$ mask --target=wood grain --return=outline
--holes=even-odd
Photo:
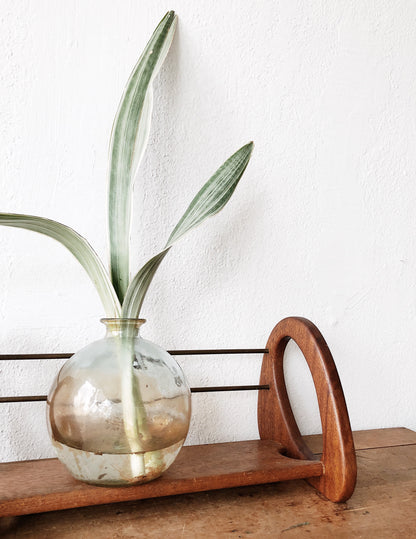
[[[384,429],[362,433],[378,448],[365,447],[357,451],[358,481],[353,496],[344,504],[329,503],[303,480],[255,486],[251,486],[120,503],[0,519],[0,536],[4,539],[99,539],[145,537],[149,539],[218,537],[265,539],[269,537],[286,539],[303,537],[349,539],[357,537],[372,539],[411,538],[415,536],[416,524],[416,442],[412,445],[390,445],[403,437],[405,444],[416,434],[406,429]],[[313,439],[319,443],[319,438],[306,436],[308,443]],[[355,433],[355,440],[361,439],[361,433]]]
[[[270,354],[264,354],[260,380],[260,384],[270,384],[270,391],[258,393],[258,425],[261,439],[278,441],[285,447],[288,455],[294,458],[312,460],[314,455],[300,434],[290,403],[286,387],[283,368],[284,352],[288,342],[291,338],[297,343],[307,362],[311,372],[316,391],[320,412],[323,436],[323,451],[321,459],[324,466],[324,473],[322,477],[309,480],[320,492],[330,500],[336,502],[345,501],[352,495],[356,480],[356,463],[353,439],[346,405],[340,380],[330,351],[323,337],[317,328],[306,318],[291,317],[283,320],[276,325],[269,338],[267,345]]]
[[[353,431],[353,437],[355,450],[363,450],[401,446],[410,445],[416,445],[416,432],[403,427],[389,428],[370,430]],[[322,453],[323,443],[321,434],[303,436],[304,441],[315,455]]]
[[[201,445],[184,447],[175,462],[162,477],[143,485],[131,487],[108,488],[94,486],[75,480],[57,459],[48,459],[0,464],[0,516],[10,516],[116,502],[227,488],[242,485],[249,485],[318,476],[322,475],[322,464],[316,460],[300,462],[280,455],[281,445],[273,441],[252,440],[248,441]]]

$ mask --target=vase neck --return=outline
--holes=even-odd
[[[145,319],[127,318],[104,318],[100,320],[106,327],[106,337],[137,337],[139,334],[139,329],[146,321]]]

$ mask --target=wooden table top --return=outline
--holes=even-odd
[[[0,536],[5,538],[64,539],[119,539],[141,537],[145,538],[218,537],[246,538],[251,537],[320,537],[353,538],[416,537],[416,433],[404,428],[354,432],[358,466],[357,487],[351,499],[346,503],[334,504],[320,497],[315,490],[302,480],[287,481],[278,483],[135,501],[0,519]],[[315,435],[304,437],[315,454],[320,452],[321,436]]]

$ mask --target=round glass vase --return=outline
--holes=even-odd
[[[184,443],[189,427],[191,410],[190,391],[182,371],[172,356],[155,344],[140,337],[139,330],[145,319],[101,319],[108,329],[105,337],[83,348],[64,364],[55,379],[47,399],[47,412],[49,432],[58,457],[76,479],[98,485],[130,485],[149,481],[159,476],[172,464]]]

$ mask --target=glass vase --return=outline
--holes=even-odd
[[[48,396],[47,409],[49,432],[58,457],[76,479],[99,485],[128,485],[146,482],[158,477],[171,465],[184,443],[189,427],[191,410],[190,391],[182,371],[172,356],[155,344],[142,338],[139,334],[139,329],[145,319],[101,319],[108,329],[105,337],[85,347],[68,360],[57,375]]]

